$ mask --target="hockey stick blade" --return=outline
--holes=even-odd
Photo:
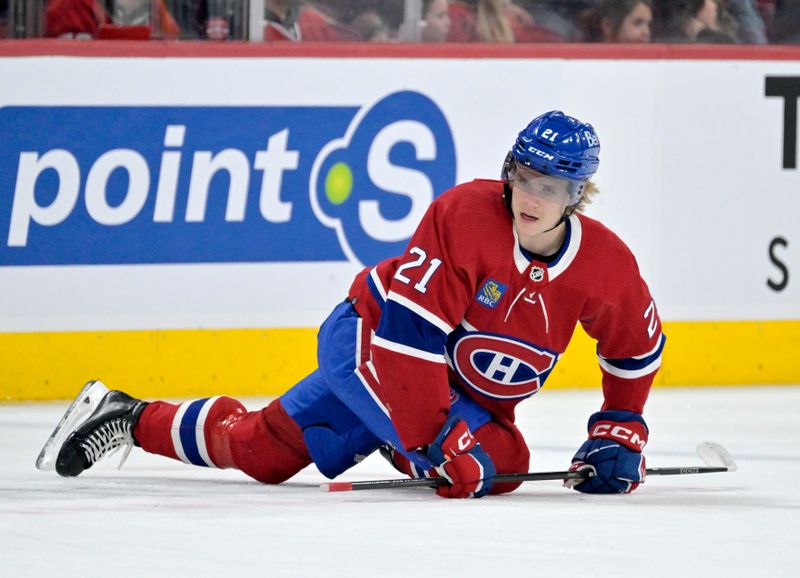
[[[725,468],[729,471],[737,471],[738,467],[729,452],[720,444],[713,442],[701,442],[696,449],[698,455],[707,466]]]

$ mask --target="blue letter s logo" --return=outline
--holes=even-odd
[[[389,95],[369,109],[363,110],[354,118],[344,138],[331,142],[320,153],[311,172],[310,186],[311,203],[317,218],[324,224],[336,230],[341,246],[350,260],[369,265],[389,255],[401,254],[432,199],[455,184],[455,146],[447,120],[434,102],[420,93],[405,91]]]

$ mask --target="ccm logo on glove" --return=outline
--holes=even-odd
[[[589,439],[583,443],[573,458],[570,471],[589,470],[594,475],[582,481],[566,480],[564,485],[585,493],[627,493],[632,491],[644,482],[646,473],[646,461],[642,451],[647,442],[649,432],[646,423],[640,414],[634,412],[621,410],[606,410],[594,414],[589,418],[588,427]]]
[[[595,424],[589,432],[590,439],[613,439],[622,443],[630,449],[635,450],[642,451],[646,445],[648,436],[645,425],[637,422],[628,422],[623,425],[615,422],[602,421]]]
[[[457,447],[458,445],[458,452],[452,451],[453,455],[465,452],[473,446],[475,442],[474,438],[471,432],[468,430],[458,438]]]
[[[437,472],[450,483],[438,486],[436,490],[438,495],[450,498],[482,497],[491,491],[496,469],[491,459],[474,437],[466,422],[454,415],[449,416],[437,437],[427,449],[427,457],[435,466]]]

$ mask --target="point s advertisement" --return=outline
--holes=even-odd
[[[431,201],[456,183],[456,155],[452,132],[444,113],[433,100],[418,91],[397,91],[364,106],[229,107],[187,106],[11,106],[0,108],[0,167],[0,239],[0,266],[346,261],[367,265],[401,252]]]
[[[430,202],[455,183],[497,176],[514,137],[532,118],[548,110],[561,110],[593,124],[603,145],[596,179],[600,192],[586,213],[612,228],[632,250],[664,318],[669,321],[794,320],[800,315],[797,216],[800,207],[797,135],[798,78],[796,61],[736,60],[488,59],[322,58],[11,58],[0,58],[0,72],[18,80],[0,87],[0,305],[0,332],[170,328],[316,327],[345,293],[359,268],[401,253]],[[509,99],[508,78],[522,99]],[[226,83],[208,81],[230,73]]]

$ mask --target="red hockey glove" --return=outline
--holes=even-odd
[[[591,416],[588,423],[589,438],[579,449],[573,458],[573,462],[570,471],[590,470],[595,474],[584,481],[565,480],[564,486],[586,493],[629,493],[645,481],[645,458],[642,451],[648,440],[648,428],[640,414],[628,411],[611,410],[596,413]]]
[[[470,431],[465,421],[454,416],[450,416],[435,440],[427,449],[427,456],[434,464],[438,464],[436,471],[448,480],[449,484],[440,486],[435,490],[439,496],[450,498],[478,498],[488,494],[492,487],[496,469],[489,455],[483,450]]]

